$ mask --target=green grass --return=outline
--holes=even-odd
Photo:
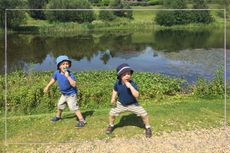
[[[108,124],[108,114],[110,109],[99,109],[93,110],[81,110],[88,123],[83,129],[75,129],[76,120],[75,115],[67,111],[63,115],[64,120],[55,123],[49,122],[55,113],[47,114],[24,116],[19,116],[11,115],[7,117],[7,143],[13,143],[7,149],[18,149],[26,146],[30,147],[30,143],[59,143],[78,142],[94,140],[99,140],[112,139],[118,137],[130,138],[136,135],[142,135],[144,131],[144,126],[140,117],[137,116],[128,112],[120,115],[116,120],[115,130],[112,135],[105,134],[105,130]],[[223,99],[206,99],[196,98],[193,96],[175,96],[173,97],[169,97],[161,101],[157,102],[153,100],[143,101],[140,102],[143,107],[147,110],[153,130],[153,135],[160,135],[164,132],[168,132],[186,130],[190,130],[202,128],[208,128],[223,127],[224,115],[224,106]],[[4,129],[4,121],[2,117],[1,121],[1,129]],[[4,147],[3,143],[4,141],[3,136],[1,139],[1,147]],[[14,143],[28,143],[24,145],[17,145]],[[230,110],[228,106],[227,115],[228,117],[230,114]],[[4,135],[2,130],[0,135]]]
[[[139,11],[135,10],[134,12],[133,10],[133,20],[131,20],[123,18],[118,18],[113,21],[108,22],[99,20],[99,19],[94,20],[92,23],[86,23],[80,24],[72,22],[66,23],[49,23],[48,21],[44,20],[35,20],[28,15],[27,15],[26,19],[26,23],[22,25],[21,26],[18,30],[23,32],[36,32],[42,34],[40,35],[59,36],[72,36],[82,34],[83,31],[95,30],[99,31],[103,30],[104,31],[109,30],[107,31],[114,30],[147,30],[149,31],[159,29],[166,29],[164,28],[173,29],[200,29],[200,27],[207,28],[216,28],[217,25],[223,23],[223,12],[219,11],[211,11],[211,13],[214,18],[216,22],[207,26],[202,24],[202,25],[191,24],[187,25],[175,26],[167,27],[156,25],[154,19],[158,11],[153,10],[143,11]],[[153,6],[132,6],[133,9],[159,9],[163,7],[160,5],[155,5]],[[211,8],[219,8],[220,6],[212,4],[208,7]],[[96,15],[100,11],[95,11]],[[188,5],[188,9],[192,6]],[[99,7],[95,7],[93,8],[97,8]]]

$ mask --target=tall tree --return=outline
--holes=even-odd
[[[211,15],[209,10],[196,10],[198,11],[194,11],[193,14],[193,21],[197,23],[209,23],[213,21],[213,19]],[[208,8],[207,4],[205,0],[193,0],[194,3],[193,8],[194,9],[208,9]]]
[[[161,11],[157,13],[155,20],[158,24],[168,26],[170,26],[178,24],[184,24],[189,23],[189,15],[188,11],[178,10],[174,11]],[[187,8],[186,4],[186,0],[164,0],[163,4],[164,8],[173,9],[185,9]]]
[[[28,0],[28,5],[29,9],[43,9],[45,8],[47,3],[48,3],[48,0]],[[32,17],[36,19],[45,19],[45,15],[44,11],[39,11],[41,10],[37,11],[32,10],[29,12],[31,16]]]
[[[91,22],[94,20],[95,16],[93,11],[91,10],[87,11],[50,11],[46,13],[47,17],[48,20],[51,21],[70,22],[76,22],[80,23],[87,22]],[[88,0],[50,0],[50,1],[47,5],[48,8],[53,9],[91,9],[91,6]]]
[[[182,10],[178,10],[176,11],[164,12],[162,11],[158,12],[155,19],[156,22],[161,25],[168,26],[184,24],[193,23],[209,23],[213,21],[213,19],[208,10],[195,10],[191,11],[185,10],[187,11]],[[186,9],[186,0],[172,0],[174,1],[168,0],[164,0],[164,6],[165,8],[182,9]],[[205,0],[193,0],[193,9],[206,9],[208,8],[207,4]]]
[[[5,9],[13,9],[26,8],[25,5],[25,1],[19,0],[10,0],[12,1],[6,0],[0,0],[0,26],[3,27],[4,27],[5,20],[4,15]],[[25,21],[25,11],[19,11],[21,10],[14,11],[16,10],[9,10],[11,11],[7,11],[7,24],[8,28],[15,28],[19,26],[19,25]]]
[[[122,10],[123,9],[131,9],[131,8],[128,3],[125,3],[121,0],[112,0],[109,5],[111,7],[109,8],[116,9],[121,9],[121,10],[113,11],[113,13],[115,16],[122,17],[126,17],[131,19],[133,15],[133,14],[132,10]]]

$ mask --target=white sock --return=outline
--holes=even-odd
[[[149,125],[145,125],[146,130],[147,129],[152,127]]]
[[[109,124],[109,126],[114,127],[114,124]]]
[[[84,120],[80,120],[81,122],[86,123],[86,120],[82,119]]]

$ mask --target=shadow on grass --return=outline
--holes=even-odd
[[[84,111],[86,112],[81,112],[85,120],[88,116],[92,116],[94,112],[95,111]],[[69,114],[68,114],[63,117],[63,119],[69,119],[76,118],[76,115],[73,113]],[[78,119],[77,118],[77,120],[78,120]]]
[[[122,116],[118,124],[114,125],[114,127],[113,131],[117,128],[123,127],[126,126],[135,126],[141,128],[145,128],[145,126],[141,117],[136,115],[137,114],[128,114],[130,115]]]

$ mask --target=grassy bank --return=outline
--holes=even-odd
[[[56,108],[57,101],[60,96],[59,87],[58,89],[57,83],[51,87],[49,92],[47,95],[42,91],[51,78],[53,73],[52,71],[42,71],[38,72],[34,71],[30,72],[16,71],[8,74],[7,81],[7,101],[8,113],[22,115],[27,114],[29,115],[53,112]],[[188,85],[186,81],[179,78],[156,73],[144,72],[135,72],[133,79],[138,85],[141,96],[138,100],[143,101],[154,99],[156,102],[169,96],[173,96],[183,94],[194,94],[199,97],[210,97],[214,98],[219,97],[223,97],[224,93],[224,89],[223,70],[221,69],[215,72],[215,76],[212,80],[208,81],[201,77],[198,78],[197,83]],[[116,79],[116,71],[87,71],[79,73],[73,72],[77,79],[78,93],[78,98],[79,106],[84,109],[92,109],[109,108],[112,89]],[[5,83],[4,76],[0,76],[0,99],[0,105],[3,109],[4,103],[4,93]]]
[[[62,23],[50,23],[45,20],[35,20],[27,15],[26,23],[20,26],[17,31],[25,33],[38,33],[42,35],[55,36],[72,36],[81,34],[84,32],[94,30],[94,31],[127,30],[145,30],[152,31],[150,30],[173,29],[181,29],[200,30],[200,28],[215,28],[223,25],[223,12],[219,11],[210,11],[216,22],[209,24],[193,24],[167,27],[163,26],[160,26],[155,23],[154,19],[158,10],[151,10],[141,11],[133,10],[133,19],[121,18],[117,18],[112,21],[103,21],[98,19],[98,18],[91,23],[85,23],[79,24],[74,22]],[[132,9],[159,9],[163,6],[159,5],[153,6],[133,6]],[[98,11],[94,12],[98,15]],[[216,7],[215,5],[211,7]]]
[[[110,110],[110,100],[113,84],[116,79],[116,75],[115,71],[92,71],[75,73],[77,78],[79,91],[78,96],[81,110],[88,123],[84,129],[75,129],[76,120],[75,116],[66,109],[63,115],[63,120],[56,123],[51,123],[50,120],[55,114],[57,100],[60,95],[57,86],[53,86],[48,94],[43,94],[43,89],[50,79],[52,72],[23,72],[19,71],[8,74],[8,87],[7,104],[8,108],[6,121],[3,117],[4,110],[1,111],[2,117],[0,120],[0,147],[6,149],[4,145],[5,125],[7,126],[7,143],[13,143],[6,148],[10,151],[16,152],[24,148],[36,147],[40,145],[32,145],[32,143],[60,143],[77,142],[95,140],[107,140],[120,137],[130,138],[136,135],[142,135],[144,131],[144,126],[140,117],[129,113],[125,113],[117,118],[114,133],[108,136],[104,133],[108,123],[108,114]],[[197,85],[192,85],[190,89],[183,86],[184,81],[180,79],[154,73],[137,72],[133,75],[133,79],[139,86],[141,94],[139,102],[147,111],[150,117],[150,121],[155,135],[160,135],[165,132],[167,132],[205,128],[223,127],[224,117],[224,101],[222,92],[223,86],[222,77],[222,71],[218,71],[216,77],[207,84],[205,80],[201,79]],[[0,90],[4,91],[4,77],[0,76]],[[1,106],[4,107],[4,92],[1,92]],[[229,115],[230,109],[227,105],[227,116]],[[16,143],[23,143],[17,146]]]
[[[60,95],[59,90],[56,83],[51,89],[48,94],[43,94],[43,89],[49,81],[52,76],[52,72],[34,72],[26,73],[28,72],[16,71],[18,72],[13,72],[8,75],[8,89],[7,93],[8,111],[13,113],[22,114],[29,114],[48,113],[56,109],[56,103]],[[87,71],[89,72],[74,73],[77,78],[78,90],[78,99],[80,107],[85,109],[92,108],[106,108],[110,107],[110,101],[112,89],[114,84],[116,80],[116,75],[115,71]],[[145,99],[150,99],[152,98],[161,99],[165,96],[170,95],[174,95],[179,92],[180,92],[182,88],[181,85],[184,81],[178,78],[173,78],[168,76],[157,74],[152,73],[148,73],[136,72],[133,78],[137,83],[139,85],[141,96],[140,100]],[[0,90],[4,91],[5,82],[4,81],[4,77],[0,75]],[[1,92],[0,99],[1,99],[0,106],[4,106],[3,102],[4,100],[4,92]]]
[[[13,115],[7,117],[7,143],[13,143],[8,146],[8,151],[16,151],[24,148],[37,147],[41,145],[33,145],[29,143],[58,143],[79,142],[93,140],[107,140],[120,137],[130,138],[136,135],[143,135],[144,127],[141,118],[129,113],[124,113],[117,118],[114,131],[112,135],[106,135],[105,130],[107,126],[109,108],[103,109],[92,109],[82,110],[84,116],[87,120],[88,123],[84,129],[75,129],[76,120],[73,114],[68,112],[64,113],[62,121],[55,123],[51,123],[50,120],[54,113],[25,116],[17,116]],[[206,128],[223,127],[224,117],[224,106],[223,99],[218,98],[216,99],[210,99],[196,98],[193,96],[172,96],[156,102],[154,99],[142,101],[140,102],[147,111],[150,117],[150,122],[153,129],[154,135],[160,135],[165,132],[179,131],[184,130],[190,130],[202,128]],[[0,121],[1,131],[1,148],[7,148],[3,145],[4,125],[3,117]],[[227,106],[227,116],[229,116],[230,108]],[[14,143],[26,143],[23,145],[18,145]],[[229,121],[227,125],[230,125]]]

